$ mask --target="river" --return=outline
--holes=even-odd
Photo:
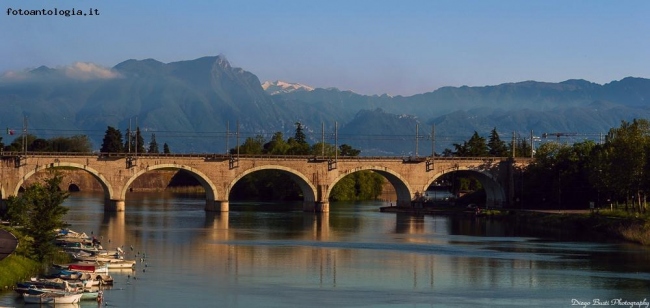
[[[127,195],[126,212],[104,214],[102,194],[74,193],[64,204],[71,209],[65,217],[74,230],[97,236],[108,250],[122,245],[129,258],[138,258],[135,271],[110,271],[116,284],[105,292],[105,306],[116,307],[475,307],[489,306],[498,307],[582,307],[600,305],[645,307],[650,300],[650,249],[632,244],[580,241],[563,236],[561,240],[524,228],[482,218],[457,218],[401,215],[378,212],[381,202],[331,203],[329,214],[303,213],[299,206],[271,204],[232,204],[229,213],[207,213],[203,210],[205,201],[197,197],[155,193],[134,193]],[[0,307],[23,307],[23,301],[12,292],[0,293]],[[74,307],[97,307],[97,303],[89,302]]]

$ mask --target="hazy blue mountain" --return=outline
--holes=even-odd
[[[364,150],[363,155],[395,155],[404,156],[415,155],[415,143],[416,127],[418,131],[418,135],[423,136],[430,134],[430,131],[420,131],[418,127],[419,123],[417,117],[410,115],[399,115],[388,113],[379,108],[374,110],[362,110],[357,113],[354,118],[340,129],[338,139],[340,144],[345,143]],[[422,129],[429,129],[423,126]],[[430,154],[430,150],[426,153]]]
[[[295,122],[301,121],[311,142],[320,141],[323,123],[327,142],[334,143],[334,125],[338,124],[339,144],[346,143],[361,149],[364,155],[415,155],[415,129],[419,127],[418,155],[428,155],[431,151],[431,126],[435,124],[436,151],[441,152],[444,148],[468,139],[475,130],[486,137],[495,126],[504,140],[511,138],[512,132],[521,137],[528,136],[532,129],[537,136],[543,133],[572,132],[581,134],[573,138],[597,136],[620,124],[621,120],[650,117],[647,101],[650,96],[650,80],[630,77],[602,85],[578,79],[555,83],[528,81],[481,87],[446,87],[430,92],[411,96],[365,95],[333,88],[323,89],[277,81],[263,86],[254,74],[241,68],[232,67],[225,57],[220,55],[179,62],[163,63],[153,59],[123,61],[109,69],[89,63],[78,63],[62,68],[41,67],[20,72],[7,72],[0,79],[0,125],[20,133],[25,117],[28,121],[28,132],[43,137],[80,134],[88,135],[98,149],[107,126],[113,126],[124,132],[130,126],[140,126],[146,143],[154,132],[158,143],[168,143],[173,152],[222,152],[249,137],[260,135],[269,138],[275,131],[282,131],[286,137],[293,135]],[[3,142],[8,143],[15,137],[4,135]]]
[[[339,107],[341,119],[350,119],[345,127],[348,132],[356,130],[361,134],[392,130],[394,135],[411,134],[407,141],[388,145],[384,142],[377,142],[372,146],[366,146],[369,142],[361,142],[372,154],[387,151],[398,155],[414,152],[415,125],[399,115],[409,114],[419,123],[419,135],[431,135],[431,127],[435,124],[436,153],[446,148],[453,148],[452,144],[468,140],[474,130],[486,137],[495,126],[503,139],[510,140],[514,131],[517,138],[529,138],[531,129],[536,137],[546,133],[560,133],[574,136],[562,137],[562,141],[573,142],[588,139],[597,140],[611,128],[619,126],[621,121],[637,118],[650,118],[650,107],[646,102],[650,95],[650,79],[630,78],[601,85],[583,80],[569,80],[558,83],[552,83],[529,81],[482,87],[444,87],[435,91],[411,96],[366,96],[336,89],[317,89],[307,92],[293,92],[274,95],[286,99],[292,99],[311,104]],[[418,154],[424,153],[422,145],[418,144]],[[375,112],[360,113],[358,108]],[[387,114],[394,115],[389,121]],[[376,112],[376,108],[381,108],[381,113]],[[428,143],[428,154],[432,145]]]

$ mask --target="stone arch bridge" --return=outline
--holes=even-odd
[[[105,198],[105,211],[124,211],[127,192],[134,180],[146,172],[161,169],[184,170],[197,179],[206,191],[206,211],[229,211],[229,193],[235,184],[246,175],[262,170],[276,170],[288,174],[301,188],[304,196],[303,207],[304,211],[329,212],[329,194],[335,184],[349,174],[364,170],[371,170],[382,175],[394,186],[397,196],[396,205],[408,205],[440,176],[452,172],[471,172],[482,184],[486,192],[486,205],[497,207],[506,206],[512,202],[513,190],[513,166],[529,164],[530,159],[490,158],[449,158],[343,157],[336,158],[305,156],[240,156],[205,154],[147,154],[135,156],[128,154],[111,154],[35,153],[3,153],[0,169],[0,193],[3,200],[17,195],[24,182],[39,171],[60,168],[82,170],[92,175],[102,186]]]

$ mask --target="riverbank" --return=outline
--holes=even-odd
[[[540,234],[559,235],[568,234],[592,240],[610,240],[623,241],[640,244],[646,246],[650,246],[650,216],[620,211],[603,210],[599,211],[581,210],[577,211],[537,210],[518,210],[498,209],[482,210],[478,212],[471,209],[450,206],[442,207],[391,207],[380,207],[381,212],[402,213],[407,213],[419,215],[435,215],[461,217],[477,217],[502,220],[510,224],[531,227],[539,230]]]
[[[26,246],[15,245],[9,253],[5,257],[0,260],[0,287],[4,290],[11,289],[15,284],[17,282],[28,279],[41,270],[42,266],[39,262],[26,257],[23,255],[26,251]],[[0,226],[0,231],[8,233],[16,237],[19,243],[23,237],[15,230],[9,227],[4,226]]]
[[[46,271],[51,263],[62,264],[71,262],[71,258],[67,253],[61,252],[54,255],[52,260],[46,261],[42,263],[29,257],[29,246],[30,240],[17,229],[7,226],[0,226],[0,230],[8,232],[16,237],[18,244],[13,251],[4,258],[0,260],[0,293],[5,291],[12,290],[13,286],[18,282],[28,280],[32,277],[39,275]]]
[[[574,212],[566,211],[522,211],[511,212],[513,211],[494,213],[490,217],[503,217],[509,220],[513,220],[519,223],[529,224],[538,228],[560,230],[564,232],[577,232],[595,238],[599,238],[607,240],[616,240],[630,242],[640,244],[646,246],[650,246],[650,220],[648,216],[620,211],[613,211],[607,210],[595,212],[585,211],[578,211]]]
[[[462,208],[450,206],[422,207],[387,206],[388,207],[381,207],[380,210],[381,212],[394,213],[406,213],[422,215],[429,215],[452,216],[466,216],[468,217],[473,216],[482,215],[480,212],[478,213],[473,209]]]

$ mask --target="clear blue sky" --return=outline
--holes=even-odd
[[[253,72],[262,80],[281,80],[319,87],[335,87],[364,94],[409,95],[431,91],[443,86],[480,86],[529,80],[555,82],[579,78],[603,84],[629,76],[650,78],[650,1],[555,1],[501,0],[451,1],[311,0],[156,1],[148,0],[2,0],[0,14],[0,72],[23,70],[40,66],[61,67],[80,61],[111,67],[124,60],[153,58],[165,63],[224,54],[234,66]],[[99,9],[100,16],[73,17],[51,16],[7,16],[7,9]]]

